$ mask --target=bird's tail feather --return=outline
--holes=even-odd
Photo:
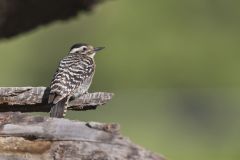
[[[67,100],[68,98],[66,97],[64,98],[52,106],[50,113],[50,117],[52,117],[63,118],[65,115],[67,104]]]

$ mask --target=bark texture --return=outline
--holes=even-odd
[[[25,112],[49,112],[52,106],[48,105],[49,88],[43,87],[4,87],[0,88],[0,112],[18,111]],[[68,110],[76,110],[80,111],[83,110],[96,109],[97,106],[100,106],[108,102],[112,98],[113,94],[113,93],[100,92],[96,92],[94,93],[88,93],[80,97],[76,97],[75,99],[70,99],[69,106]]]
[[[33,29],[40,25],[44,25],[57,20],[65,20],[76,16],[80,11],[84,12],[88,11],[92,9],[94,5],[102,1],[103,0],[43,0],[39,1],[35,0],[0,0],[0,38],[8,38]]]
[[[95,122],[82,122],[72,121],[65,119],[61,119],[42,117],[31,116],[23,113],[12,112],[10,113],[0,113],[0,160],[8,160],[12,159],[17,160],[71,160],[163,160],[164,158],[146,150],[134,144],[127,138],[120,135],[119,130],[119,124],[106,124]]]

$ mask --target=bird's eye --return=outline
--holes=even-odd
[[[86,51],[87,49],[87,47],[83,47],[82,50],[82,51]]]

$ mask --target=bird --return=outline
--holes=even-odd
[[[64,118],[66,114],[69,101],[70,97],[77,97],[87,93],[90,86],[95,72],[96,66],[94,58],[95,54],[106,47],[93,47],[92,45],[84,43],[78,43],[73,45],[70,49],[69,53],[61,60],[51,82],[50,86],[50,90],[49,94],[48,103],[51,104],[50,117]]]

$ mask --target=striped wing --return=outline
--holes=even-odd
[[[69,55],[67,56],[61,60],[58,68],[54,76],[50,86],[50,90],[49,103],[51,103],[55,104],[61,100],[65,97],[71,94],[77,87],[81,85],[83,78],[82,80],[83,70],[84,66],[82,65],[81,60],[80,58],[74,57],[71,55]]]

